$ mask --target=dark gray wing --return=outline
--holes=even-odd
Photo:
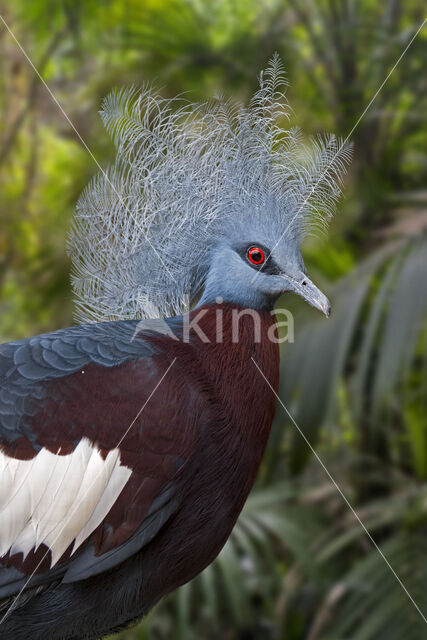
[[[18,341],[0,345],[0,440],[12,441],[23,436],[34,442],[34,436],[25,425],[25,417],[33,414],[46,396],[46,381],[62,378],[83,369],[90,363],[109,368],[119,365],[131,359],[151,356],[155,350],[149,343],[140,337],[136,338],[137,322],[131,321],[82,325],[68,328]]]

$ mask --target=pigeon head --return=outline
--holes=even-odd
[[[329,316],[330,306],[328,299],[308,278],[300,249],[300,241],[286,235],[286,230],[282,230],[282,235],[259,230],[239,229],[213,247],[210,253],[208,271],[204,282],[203,293],[199,304],[212,303],[219,300],[236,304],[246,308],[261,309],[271,309],[281,294],[291,292],[299,295],[311,305]]]
[[[72,282],[76,296],[76,316],[81,322],[169,316],[184,312],[190,307],[219,299],[254,309],[271,308],[282,293],[294,292],[328,315],[329,304],[326,298],[307,277],[301,253],[301,245],[306,235],[326,228],[341,191],[341,180],[350,156],[350,148],[332,135],[305,141],[297,128],[286,128],[289,112],[286,96],[286,81],[280,59],[276,54],[260,77],[259,87],[247,106],[228,100],[218,99],[199,105],[176,99],[164,99],[151,87],[124,89],[112,92],[103,102],[101,117],[118,150],[114,163],[92,181],[80,198],[69,243],[73,266]]]

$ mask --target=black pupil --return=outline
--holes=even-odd
[[[250,254],[252,260],[257,263],[261,262],[263,258],[262,253],[258,250],[252,250]]]

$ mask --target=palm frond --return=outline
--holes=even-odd
[[[333,314],[328,325],[316,319],[303,324],[295,343],[286,349],[281,371],[280,396],[314,446],[321,429],[339,411],[337,391],[339,380],[344,380],[349,390],[350,406],[355,421],[360,420],[362,415],[365,422],[378,423],[378,416],[395,409],[394,392],[404,384],[416,362],[417,346],[426,329],[427,313],[427,289],[425,275],[425,266],[427,258],[427,239],[423,237],[408,243],[394,245],[373,256],[348,278],[339,283],[332,292]],[[291,464],[294,471],[301,469],[310,455],[299,433],[288,436],[292,444]]]
[[[346,594],[334,612],[332,621],[318,638],[333,640],[401,640],[401,638],[417,640],[424,637],[426,623],[377,550],[373,550],[368,556],[351,570],[344,580]],[[427,569],[425,561],[427,550],[427,538],[425,528],[399,532],[383,545],[382,551],[423,614],[427,615]]]

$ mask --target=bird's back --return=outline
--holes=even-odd
[[[236,335],[232,314],[241,312],[226,305],[216,305],[190,313],[189,324],[197,313],[201,317],[186,335],[181,318],[168,325],[176,337],[146,329],[135,333],[137,323],[117,323],[73,328],[0,348],[2,402],[0,412],[3,469],[2,482],[13,465],[20,484],[12,484],[0,512],[0,540],[3,550],[0,573],[0,594],[4,613],[22,589],[21,595],[3,622],[3,637],[95,638],[145,614],[162,595],[193,577],[215,557],[226,540],[252,486],[270,428],[274,410],[274,396],[257,373],[254,359],[276,388],[278,376],[278,348],[267,334],[274,320],[268,312],[259,314],[260,332],[249,315],[241,314]],[[82,496],[82,485],[93,499],[89,506]],[[43,504],[43,495],[50,495],[51,505]],[[218,337],[218,311],[223,331]],[[13,525],[5,526],[7,513]],[[73,489],[78,468],[81,475]],[[98,483],[98,469],[104,483]],[[92,475],[87,471],[91,460]]]

